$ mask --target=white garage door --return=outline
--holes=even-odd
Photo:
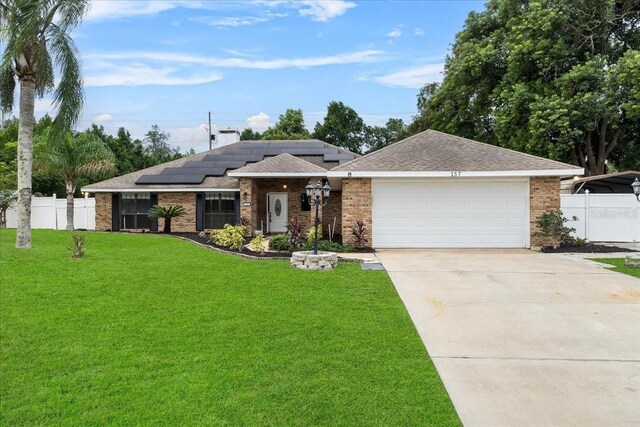
[[[379,248],[521,248],[527,247],[528,223],[528,180],[496,181],[445,179],[401,180],[374,180],[372,184],[373,246]]]

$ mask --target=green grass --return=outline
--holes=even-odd
[[[624,259],[620,258],[595,258],[590,260],[599,262],[616,266],[616,267],[609,270],[615,271],[635,277],[640,279],[640,268],[634,267],[624,266]]]
[[[209,424],[220,425],[457,425],[461,424],[432,363],[385,271],[361,271],[357,264],[340,264],[334,272],[297,271],[283,261],[253,261],[209,250],[166,236],[87,233],[87,254],[82,260],[69,259],[70,233],[35,229],[32,250],[14,249],[15,231],[0,229],[0,424],[5,425],[159,425]]]

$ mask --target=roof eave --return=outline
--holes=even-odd
[[[328,171],[327,176],[331,178],[434,178],[495,177],[534,177],[557,176],[559,177],[581,175],[585,174],[583,168],[572,168],[570,169],[551,169],[529,170],[493,171],[360,171],[334,170]]]
[[[236,178],[274,178],[307,177],[305,178],[314,177],[327,177],[327,171],[319,171],[317,172],[227,172],[228,176]]]
[[[93,188],[89,187],[82,187],[80,191],[90,193],[143,193],[150,192],[157,193],[180,192],[237,192],[241,190],[238,188],[224,188],[202,187],[186,187],[180,188],[176,187],[164,188],[148,188],[150,187],[142,188]]]

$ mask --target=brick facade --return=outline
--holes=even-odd
[[[544,213],[553,210],[560,209],[560,177],[530,177],[530,241],[531,247],[540,247],[547,243],[542,237],[536,236],[538,229],[536,222],[539,217]]]
[[[112,227],[112,193],[96,193],[95,196],[95,216],[96,230],[101,231],[110,231]]]
[[[344,243],[355,243],[351,231],[351,227],[360,219],[364,220],[364,224],[367,230],[368,245],[370,247],[372,238],[371,232],[372,228],[372,204],[371,179],[367,178],[350,178],[342,180],[342,237]]]
[[[158,193],[158,205],[164,207],[171,205],[181,205],[185,210],[185,214],[181,216],[173,218],[171,222],[171,228],[172,232],[196,232],[196,193],[172,193]],[[164,225],[164,219],[160,218],[158,220],[158,230],[162,232]]]

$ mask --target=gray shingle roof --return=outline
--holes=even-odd
[[[577,168],[576,166],[539,157],[456,136],[433,130],[427,130],[379,150],[333,168],[332,171],[373,171],[380,172],[393,171],[406,172],[423,171],[492,171],[549,170],[564,170]]]
[[[288,153],[284,153],[273,157],[269,157],[259,162],[250,164],[241,168],[229,172],[230,176],[259,176],[263,174],[281,174],[283,175],[294,174],[319,175],[324,176],[326,173],[326,169],[294,156]]]

